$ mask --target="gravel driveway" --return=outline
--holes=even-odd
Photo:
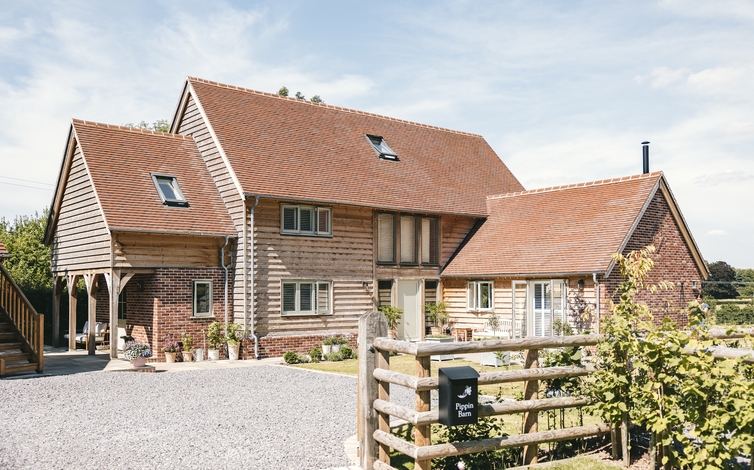
[[[355,433],[356,378],[278,366],[261,366],[228,369],[148,374],[142,373],[102,372],[0,381],[0,469],[121,468],[125,469],[186,468],[192,469],[219,468],[315,469],[350,465],[343,447],[344,440]]]

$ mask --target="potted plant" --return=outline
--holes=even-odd
[[[443,333],[438,334],[432,334],[425,337],[426,342],[434,342],[443,343],[454,342],[455,338],[450,335]],[[437,361],[454,360],[454,354],[449,354],[432,355],[431,358],[432,361]]]
[[[174,363],[176,358],[176,354],[180,351],[180,347],[172,335],[165,335],[164,340],[162,351],[164,352],[165,356],[166,363]]]
[[[182,350],[183,362],[192,362],[193,340],[192,336],[188,333],[184,333],[181,338],[182,340]]]
[[[328,354],[332,352],[332,347],[334,343],[335,339],[333,336],[327,336],[323,341],[322,345],[323,345],[322,349],[323,355]]]
[[[224,337],[222,329],[222,324],[216,321],[210,324],[208,328],[206,337],[209,344],[208,355],[208,359],[214,361],[219,360],[219,347],[224,343]]]
[[[431,335],[446,334],[450,317],[445,303],[443,302],[435,303],[427,302],[424,306],[433,325],[431,328]]]
[[[147,343],[133,341],[129,341],[124,345],[123,352],[125,358],[130,361],[133,367],[144,367],[146,364],[146,360],[152,356],[152,352],[150,347]]]
[[[340,337],[334,337],[333,340],[332,348],[332,352],[340,352],[341,347],[348,344],[348,340],[344,338]]]
[[[227,344],[229,360],[233,361],[238,360],[239,354],[239,348],[241,339],[238,335],[238,331],[242,328],[242,325],[235,323],[231,323],[226,326],[226,336],[225,340]]]
[[[378,308],[384,314],[387,321],[388,329],[388,338],[393,339],[397,339],[397,330],[398,322],[402,316],[403,310],[397,307],[389,305],[386,305]]]

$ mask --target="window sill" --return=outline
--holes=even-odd
[[[281,232],[280,235],[283,236],[299,237],[318,238],[333,238],[333,234],[323,234],[307,233],[285,232]]]
[[[320,317],[333,316],[333,313],[326,313],[322,314],[312,313],[281,313],[281,317],[285,318],[288,317]]]
[[[215,316],[213,315],[193,315],[190,317],[189,318],[193,320],[202,319],[215,319]]]

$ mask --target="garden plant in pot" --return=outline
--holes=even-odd
[[[164,338],[163,346],[162,350],[165,355],[165,359],[166,363],[174,363],[176,358],[176,354],[180,351],[180,347],[172,335],[166,335]]]
[[[144,367],[146,364],[146,360],[152,356],[152,350],[148,344],[141,342],[129,341],[124,345],[123,352],[125,358],[130,361],[133,367]]]
[[[388,329],[388,337],[391,339],[397,339],[397,332],[398,322],[402,316],[403,310],[394,306],[386,305],[378,308],[385,316],[387,321]]]
[[[238,331],[243,327],[236,323],[231,323],[226,326],[226,340],[228,351],[229,360],[233,361],[238,360],[239,354],[240,343],[241,339],[238,334]]]
[[[322,350],[323,354],[328,354],[332,352],[332,348],[335,341],[335,338],[332,336],[328,336],[323,340],[322,347],[323,345]]]
[[[427,302],[424,306],[433,325],[431,328],[431,334],[434,335],[447,334],[448,326],[450,317],[445,303],[443,302],[435,303]]]
[[[181,338],[182,340],[182,350],[183,362],[192,362],[193,350],[193,339],[190,333],[183,333]]]
[[[215,321],[210,324],[207,331],[207,340],[209,344],[208,355],[208,360],[215,361],[219,360],[219,347],[224,343],[225,337],[223,334],[222,324]]]

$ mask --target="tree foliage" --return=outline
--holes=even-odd
[[[170,124],[168,120],[164,119],[159,119],[151,124],[147,123],[146,121],[142,121],[137,124],[131,123],[126,123],[125,126],[135,128],[148,130],[160,132],[169,132]]]
[[[290,92],[287,87],[284,86],[279,89],[277,93],[278,95],[288,97]],[[310,102],[319,103],[325,103],[319,95],[315,95],[310,98]],[[305,96],[299,90],[295,94],[296,99],[305,100]]]
[[[4,265],[16,283],[24,290],[50,289],[52,285],[52,276],[50,266],[50,248],[44,245],[44,234],[48,213],[46,208],[40,216],[38,212],[33,216],[18,216],[12,223],[4,218],[0,219],[0,238],[10,254],[10,258],[4,262]]]
[[[739,296],[747,298],[754,298],[754,269],[736,269],[736,281],[750,284],[743,284],[738,287],[738,292]]]
[[[709,264],[710,275],[708,280],[718,282],[731,283],[736,281],[736,270],[727,263],[723,261],[717,261]],[[738,293],[735,285],[731,284],[717,284],[709,283],[704,285],[704,294],[717,299],[731,299],[737,297]]]

